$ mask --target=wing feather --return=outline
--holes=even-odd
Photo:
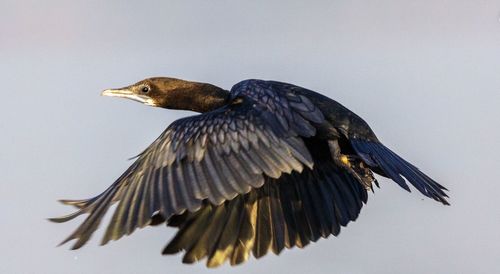
[[[164,254],[172,254],[185,251],[184,262],[193,263],[207,257],[207,266],[212,267],[218,266],[229,260],[232,265],[240,264],[248,260],[250,254],[257,258],[264,256],[270,251],[278,255],[284,248],[303,247],[321,237],[325,238],[332,234],[337,236],[340,231],[340,226],[346,226],[349,221],[354,221],[366,200],[360,200],[355,203],[345,201],[332,194],[334,189],[350,192],[361,192],[357,194],[351,193],[352,197],[362,198],[366,192],[362,185],[346,171],[329,162],[318,164],[314,170],[306,169],[301,173],[295,171],[290,174],[286,174],[278,179],[267,178],[262,188],[253,189],[248,193],[237,197],[218,206],[206,202],[198,212],[187,212],[177,218],[173,218],[169,224],[179,228],[178,232],[164,249]],[[334,208],[342,208],[348,221],[344,224],[340,224]],[[352,183],[360,185],[360,187],[350,187]],[[214,212],[209,218],[205,212]],[[346,212],[357,212],[351,215]]]
[[[312,123],[320,122],[319,110],[303,96],[290,105],[287,96],[293,91],[259,87],[250,81],[250,85],[233,88],[231,96],[240,98],[237,103],[227,105],[211,112],[178,120],[173,123],[145,150],[138,156],[134,163],[106,192],[91,199],[83,200],[63,201],[80,209],[76,213],[52,220],[58,222],[65,222],[81,214],[91,214],[84,222],[65,242],[74,239],[79,239],[73,248],[80,248],[95,230],[111,204],[118,203],[109,225],[102,240],[103,244],[129,234],[137,228],[150,224],[153,216],[158,213],[166,220],[185,211],[197,211],[201,206],[203,201],[207,200],[214,205],[220,205],[263,185],[266,177],[276,178],[294,171],[301,172],[304,167],[312,168],[313,164],[312,158],[301,137],[314,136],[315,128]],[[257,249],[258,254],[267,249],[268,241],[272,238],[263,238]],[[269,214],[273,205],[262,201]],[[278,251],[282,243],[276,243]],[[267,224],[267,219],[259,221]],[[235,258],[236,262],[242,258]]]

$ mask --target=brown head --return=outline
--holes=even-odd
[[[140,102],[147,105],[171,109],[175,109],[190,110],[198,112],[207,112],[222,106],[226,103],[229,93],[225,90],[210,84],[193,82],[173,78],[161,77],[149,78],[123,88],[115,89],[108,89],[102,92],[102,96],[109,96],[125,98]]]

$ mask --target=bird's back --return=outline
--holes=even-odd
[[[364,120],[353,112],[338,102],[317,92],[301,87],[287,83],[276,81],[270,81],[254,79],[249,79],[236,84],[234,88],[242,85],[253,86],[257,85],[270,86],[275,91],[286,90],[288,93],[291,89],[295,94],[303,96],[310,100],[315,106],[319,108],[328,123],[328,125],[333,127],[349,137],[359,138],[371,141],[378,141],[376,135]]]

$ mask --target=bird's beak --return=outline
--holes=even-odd
[[[156,106],[156,104],[153,99],[148,96],[144,95],[139,95],[126,88],[121,88],[123,89],[108,89],[104,90],[101,94],[102,96],[117,97],[130,99],[144,104],[152,106]]]

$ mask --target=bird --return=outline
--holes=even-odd
[[[247,261],[251,255],[258,259],[270,252],[279,255],[284,249],[301,248],[331,235],[338,236],[342,227],[357,219],[369,193],[380,185],[375,175],[390,179],[410,193],[409,183],[422,194],[444,205],[449,205],[447,189],[380,142],[376,135],[363,119],[339,103],[317,92],[296,85],[276,81],[252,79],[241,81],[228,90],[210,84],[165,77],[152,77],[122,88],[104,90],[101,95],[130,99],[151,106],[169,109],[194,111],[200,114],[176,120],[150,145],[136,157],[130,167],[99,195],[88,199],[72,200],[59,200],[64,204],[76,207],[77,212],[49,220],[59,223],[66,222],[86,213],[86,219],[61,244],[75,240],[72,250],[82,247],[96,230],[111,205],[117,204],[102,239],[102,245],[130,234],[139,228],[163,224],[176,229],[176,233],[163,250],[162,254],[175,254],[183,252],[183,263],[191,264],[206,259],[206,267],[217,267],[227,262],[231,265],[238,265]]]

